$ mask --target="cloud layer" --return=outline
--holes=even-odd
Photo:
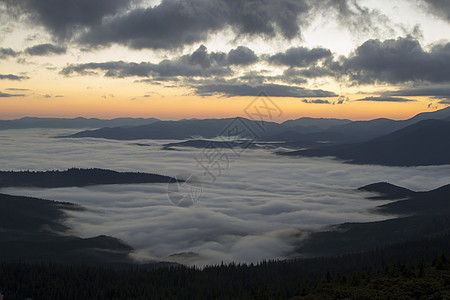
[[[287,257],[293,252],[294,243],[304,238],[307,231],[342,222],[378,220],[384,217],[371,214],[367,211],[380,203],[363,199],[370,194],[358,192],[353,189],[373,182],[386,181],[416,190],[427,190],[447,184],[450,173],[450,166],[410,168],[348,165],[327,159],[309,159],[280,157],[263,150],[251,150],[242,153],[240,157],[230,152],[231,162],[214,183],[195,160],[202,152],[198,149],[180,149],[183,151],[161,151],[158,145],[169,141],[139,141],[153,146],[141,146],[128,142],[88,139],[49,139],[48,137],[70,133],[65,130],[18,130],[1,132],[0,137],[5,155],[0,158],[4,170],[27,170],[66,169],[70,167],[98,167],[126,171],[154,172],[174,176],[181,173],[194,173],[202,182],[203,191],[200,200],[192,207],[182,208],[174,206],[168,198],[166,184],[98,186],[85,188],[47,189],[6,189],[1,192],[74,202],[86,206],[89,210],[80,214],[72,212],[69,223],[79,235],[88,237],[99,234],[107,234],[119,237],[138,249],[135,258],[150,258],[163,259],[177,253],[193,252],[198,254],[185,259],[181,254],[170,259],[199,264],[227,261],[240,261],[253,262],[265,259]]]
[[[44,0],[40,1],[28,0],[4,0],[11,12],[19,16],[23,14],[27,15],[32,22],[43,25],[49,31],[57,37],[61,39],[65,39],[71,36],[77,30],[83,27],[95,26],[101,23],[104,17],[113,15],[122,9],[128,7],[132,1],[126,0],[67,0],[63,1],[55,0]]]
[[[318,89],[312,90],[304,87],[310,80],[324,78],[333,79],[348,85],[388,84],[405,85],[413,83],[422,85],[450,83],[450,43],[436,44],[428,50],[424,50],[418,40],[408,36],[383,41],[376,39],[369,40],[360,45],[348,56],[335,57],[329,49],[318,47],[314,48],[298,47],[270,55],[265,54],[258,56],[249,47],[239,46],[227,52],[209,52],[203,44],[194,52],[155,63],[145,62],[138,63],[121,61],[75,64],[64,67],[60,73],[66,76],[79,75],[95,75],[98,70],[103,71],[104,76],[116,78],[135,77],[143,77],[145,82],[163,81],[182,82],[183,85],[193,88],[196,94],[203,96],[222,95],[229,97],[240,96],[256,96],[262,91],[273,97],[337,97],[335,93]],[[277,68],[284,68],[282,75],[267,75],[266,71],[251,71],[242,75],[242,67],[250,66],[258,63],[264,63]],[[403,98],[391,98],[403,95],[386,93],[377,97],[361,99],[359,101],[411,102],[416,100]],[[208,78],[202,81],[194,78]],[[434,96],[430,94],[421,96]]]
[[[30,22],[44,26],[52,35],[61,40],[74,39],[83,44],[94,46],[105,46],[113,44],[121,44],[134,48],[171,49],[205,41],[211,34],[230,29],[238,36],[261,36],[267,38],[280,38],[288,39],[301,38],[302,30],[308,27],[311,21],[321,15],[336,19],[340,25],[354,32],[375,32],[388,25],[387,19],[381,12],[364,7],[356,1],[348,0],[335,1],[289,0],[192,0],[185,1],[164,0],[153,6],[141,0],[104,0],[88,1],[67,0],[63,2],[56,0],[33,1],[29,0],[4,0],[10,13],[25,18]],[[442,5],[434,1],[429,1],[431,10]]]
[[[64,68],[60,73],[66,76],[76,73],[83,75],[92,74],[92,70],[100,70],[105,72],[104,75],[108,77],[122,78],[135,76],[138,77],[167,77],[169,78],[178,76],[187,77],[203,77],[232,75],[231,65],[248,65],[256,62],[258,59],[254,52],[248,48],[241,46],[231,50],[227,53],[221,52],[208,52],[205,46],[201,45],[198,49],[191,54],[181,56],[172,60],[164,60],[156,64],[148,62],[135,63],[119,61],[102,63],[90,63],[74,65],[70,65]]]
[[[339,64],[331,66],[331,68],[337,70],[339,75],[344,74],[349,76],[350,80],[354,81],[360,84],[383,83],[389,83],[393,84],[409,82],[423,81],[437,83],[450,81],[450,47],[450,43],[436,45],[429,51],[425,51],[417,40],[407,37],[405,38],[391,39],[383,41],[377,40],[371,40],[367,41],[357,48],[354,54],[347,58],[343,58]]]
[[[355,101],[365,101],[382,102],[413,102],[417,100],[398,97],[384,97],[380,96],[382,97],[366,97]]]
[[[228,97],[241,96],[258,96],[262,92],[263,92],[271,97],[292,97],[296,98],[309,97],[335,97],[339,96],[332,92],[321,90],[313,90],[295,86],[274,84],[267,84],[256,86],[252,86],[245,84],[204,84],[195,87],[196,94],[203,96],[220,95],[224,95]]]

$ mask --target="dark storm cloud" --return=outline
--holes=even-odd
[[[21,54],[19,53],[21,52],[17,52],[10,48],[0,48],[0,59],[5,59],[11,57],[16,57]]]
[[[365,101],[382,102],[413,102],[417,100],[397,97],[385,97],[381,96],[379,97],[366,97],[362,99],[354,100],[357,101]]]
[[[252,86],[245,84],[204,84],[195,87],[195,93],[201,96],[222,95],[227,97],[244,96],[258,96],[262,92],[271,97],[293,97],[297,98],[310,97],[333,97],[338,96],[332,92],[321,90],[312,90],[301,87],[275,84],[266,84],[258,86]]]
[[[56,55],[65,54],[68,48],[64,47],[55,45],[47,43],[46,44],[42,44],[33,46],[25,49],[25,53],[26,53],[33,56],[41,56]]]
[[[450,104],[450,88],[447,86],[432,86],[430,87],[413,88],[407,89],[401,89],[401,90],[385,92],[384,95],[395,96],[414,96],[431,97],[435,99],[440,99],[439,103],[447,105]]]
[[[195,42],[205,40],[209,32],[221,29],[225,22],[224,17],[214,1],[166,1],[155,7],[145,8],[139,8],[105,22],[100,26],[93,28],[86,34],[82,37],[81,42],[93,45],[107,45],[113,43],[124,44],[134,48],[167,48],[180,47],[186,44],[191,44]]]
[[[70,37],[76,29],[86,26],[88,27],[100,24],[103,18],[107,16],[116,14],[120,9],[128,7],[131,1],[129,0],[38,0],[3,0],[7,5],[9,12],[18,16],[25,14],[30,17],[33,22],[44,25],[52,34],[59,38],[63,38]]]
[[[224,29],[230,25],[237,34],[275,36],[278,31],[286,38],[293,38],[300,35],[299,17],[308,13],[310,7],[305,0],[197,0],[184,1],[164,0],[156,7],[138,8],[116,17],[106,20],[100,26],[94,27],[81,38],[81,42],[93,45],[107,45],[113,43],[124,44],[134,48],[175,48],[205,40],[210,33]]]
[[[328,101],[330,100],[317,99],[313,99],[307,100],[309,99],[306,99],[302,100],[302,102],[310,104],[333,104],[333,102]]]
[[[41,24],[58,39],[75,38],[78,42],[92,47],[120,44],[139,49],[143,48],[162,49],[180,48],[186,45],[206,40],[210,34],[230,28],[237,36],[262,36],[266,38],[282,37],[288,39],[301,38],[302,29],[306,26],[318,15],[336,18],[341,25],[348,27],[353,32],[373,32],[386,25],[382,14],[361,6],[354,0],[331,0],[323,1],[301,0],[164,0],[152,7],[144,6],[143,0],[1,0],[7,4],[10,14],[19,18],[23,16],[33,24]],[[137,6],[132,3],[142,4]]]
[[[26,76],[22,76],[10,74],[0,74],[0,80],[6,80],[19,81],[28,79],[30,78]]]
[[[430,12],[450,22],[450,2],[447,0],[423,0],[428,6]]]
[[[4,98],[17,97],[22,97],[26,95],[22,94],[14,94],[4,93],[0,91],[0,98]]]
[[[311,49],[303,47],[299,47],[297,48],[291,48],[282,53],[278,53],[268,58],[268,62],[278,65],[284,65],[294,67],[306,67],[316,63],[321,60],[326,58],[330,58],[332,55],[330,50],[319,47]]]
[[[381,41],[377,39],[368,40],[358,47],[353,53],[346,57],[333,58],[330,50],[322,48],[309,49],[305,48],[292,48],[283,53],[278,53],[266,59],[273,64],[289,66],[280,78],[283,82],[290,83],[304,80],[307,78],[334,77],[339,80],[348,81],[353,84],[364,84],[385,83],[396,84],[412,82],[420,82],[441,83],[450,82],[450,43],[434,45],[429,51],[423,49],[419,42],[411,37],[400,38]]]
[[[167,78],[179,76],[190,77],[224,76],[233,74],[230,65],[247,65],[256,62],[258,58],[253,51],[245,47],[238,47],[232,50],[228,53],[220,52],[208,52],[205,46],[202,45],[195,51],[191,54],[185,55],[172,60],[164,60],[157,64],[146,62],[136,63],[119,61],[115,62],[95,63],[90,63],[75,65],[70,65],[64,68],[61,73],[67,76],[76,73],[83,75],[93,74],[93,70],[100,70],[105,72],[104,76],[120,78],[135,76],[140,77],[163,77]]]
[[[342,58],[339,63],[330,64],[330,69],[336,72],[340,78],[345,74],[354,82],[359,84],[384,83],[389,83],[393,84],[418,81],[425,81],[437,83],[450,81],[450,43],[435,46],[428,52],[423,49],[418,41],[408,37],[382,41],[378,40],[368,40],[356,49],[355,53],[347,58]]]
[[[235,49],[232,49],[228,54],[228,60],[229,64],[240,65],[248,65],[254,63],[258,61],[258,57],[256,55],[252,50],[248,48],[243,46],[240,46]]]

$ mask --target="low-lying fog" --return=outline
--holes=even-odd
[[[357,187],[376,182],[385,181],[415,190],[428,190],[450,183],[450,166],[430,167],[391,167],[351,165],[328,159],[294,158],[277,156],[266,150],[246,150],[239,157],[229,150],[225,159],[233,159],[219,177],[217,166],[225,168],[224,155],[210,171],[218,178],[213,182],[194,158],[201,158],[203,149],[181,148],[177,151],[162,150],[157,146],[169,141],[141,140],[137,142],[153,146],[138,146],[135,141],[115,141],[88,138],[80,139],[55,139],[50,137],[75,132],[70,130],[33,129],[0,131],[1,154],[0,161],[2,170],[62,170],[73,167],[88,168],[96,167],[122,171],[138,171],[176,176],[181,173],[191,173],[196,175],[202,183],[202,192],[195,205],[188,207],[178,207],[169,200],[166,184],[107,185],[82,188],[37,189],[7,188],[0,192],[76,203],[88,208],[88,212],[77,213],[71,212],[68,222],[76,234],[85,237],[103,234],[118,237],[137,249],[134,257],[139,260],[156,259],[169,259],[190,264],[206,264],[232,261],[255,262],[265,259],[282,258],[291,255],[297,242],[304,238],[304,232],[347,221],[369,221],[385,219],[386,217],[369,213],[370,209],[382,203],[364,199],[370,194],[354,191]],[[189,252],[189,255],[173,255]]]

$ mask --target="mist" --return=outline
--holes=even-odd
[[[364,199],[372,194],[355,190],[360,186],[381,181],[385,181],[415,190],[429,190],[450,183],[450,166],[416,167],[389,167],[345,164],[330,158],[293,158],[274,155],[270,150],[246,150],[238,156],[231,151],[226,152],[231,161],[220,173],[214,170],[215,182],[195,160],[203,154],[202,149],[180,148],[175,151],[161,150],[161,145],[171,141],[140,140],[141,147],[134,142],[84,138],[80,139],[54,139],[56,135],[71,134],[71,130],[44,130],[34,129],[1,131],[0,138],[3,149],[0,160],[3,170],[62,170],[73,167],[86,168],[105,168],[120,171],[138,171],[174,176],[181,174],[194,174],[201,182],[201,192],[195,204],[189,207],[178,207],[168,198],[168,184],[109,185],[78,188],[40,189],[22,188],[2,188],[1,193],[30,196],[79,204],[87,208],[86,212],[69,212],[68,225],[73,229],[72,233],[84,237],[106,234],[122,239],[137,250],[132,256],[139,262],[154,260],[170,260],[188,264],[200,265],[234,261],[239,262],[257,262],[262,260],[291,257],[297,244],[307,237],[308,232],[324,229],[328,226],[344,222],[363,222],[381,220],[389,217],[372,213],[371,209],[385,202]]]

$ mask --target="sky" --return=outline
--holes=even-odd
[[[245,108],[262,93],[270,98],[282,112],[274,117],[274,121],[307,117],[329,117],[359,120],[386,117],[397,119],[408,118],[420,112],[439,109],[450,105],[450,2],[445,0],[186,0],[0,0],[0,119],[12,119],[27,116],[54,117],[155,117],[161,119],[245,117]]]

